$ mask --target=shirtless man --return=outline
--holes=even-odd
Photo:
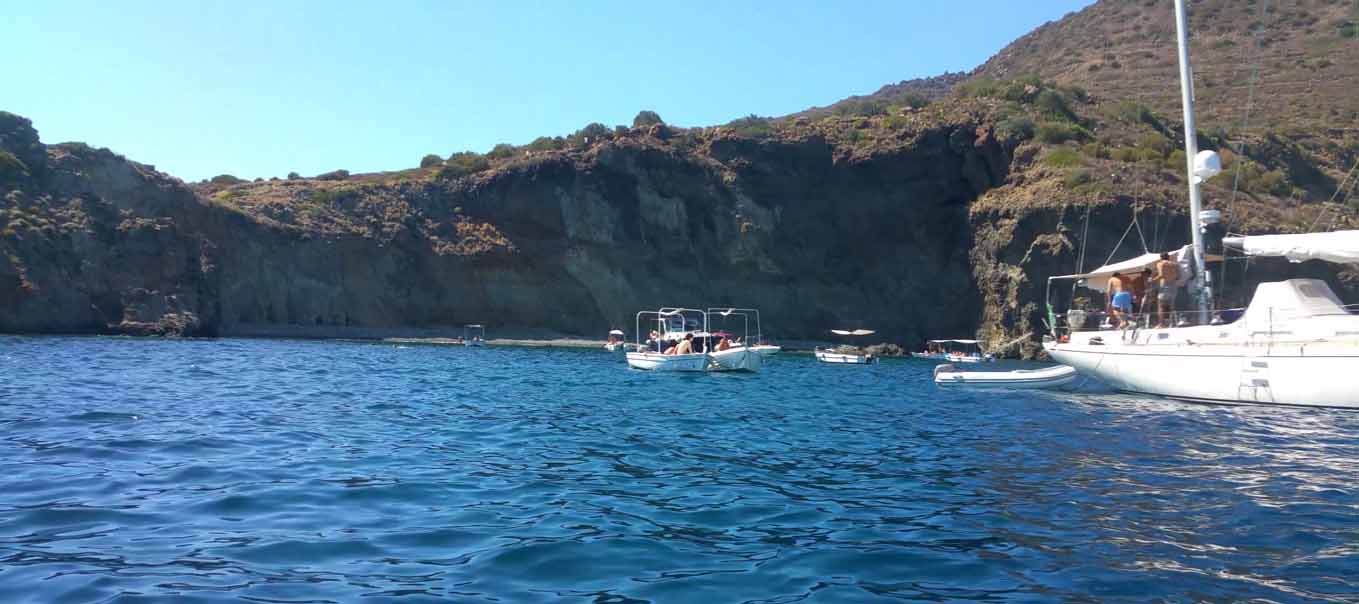
[[[1110,298],[1110,311],[1116,327],[1123,327],[1125,323],[1125,315],[1132,312],[1132,294],[1126,290],[1122,273],[1115,272],[1108,282],[1108,291]]]
[[[685,335],[684,339],[676,346],[674,354],[676,355],[693,354],[693,335],[691,333]]]
[[[1165,328],[1169,326],[1174,307],[1179,277],[1179,264],[1170,259],[1169,253],[1162,253],[1161,258],[1155,265],[1155,274],[1153,281],[1156,287],[1158,307],[1158,319],[1157,328]]]

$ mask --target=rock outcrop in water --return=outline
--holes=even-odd
[[[632,325],[636,310],[662,306],[758,306],[767,332],[781,338],[817,338],[833,327],[869,327],[896,344],[915,347],[925,338],[978,336],[991,344],[1016,341],[1016,351],[1032,355],[1041,326],[1044,279],[1104,260],[1181,244],[1186,234],[1179,133],[1174,114],[1140,105],[1092,70],[1050,72],[1047,47],[1085,38],[1064,33],[1072,22],[1093,30],[1150,20],[1152,8],[1103,2],[1026,37],[970,77],[950,76],[888,87],[878,93],[780,119],[744,118],[722,127],[683,129],[649,120],[631,129],[593,125],[576,134],[482,155],[461,154],[405,172],[359,175],[338,171],[319,177],[248,183],[228,178],[192,186],[111,152],[76,143],[43,145],[27,119],[0,112],[0,331],[206,335],[297,333],[342,335],[479,322],[589,335]],[[1359,153],[1349,138],[1263,130],[1234,136],[1208,121],[1202,137],[1207,147],[1229,148],[1228,173],[1205,188],[1209,203],[1223,200],[1234,230],[1301,230],[1324,210],[1332,229],[1359,224],[1352,207],[1324,203]],[[1101,65],[1128,53],[1159,66],[1145,34],[1109,36]],[[1323,48],[1293,38],[1319,34],[1279,27],[1270,49]],[[1139,93],[1175,99],[1175,80],[1145,79]],[[1231,49],[1214,44],[1194,51],[1211,64]],[[1353,63],[1324,66],[1344,82]],[[1352,287],[1353,275],[1310,267]],[[1274,93],[1276,104],[1287,104],[1287,90]],[[1300,107],[1326,107],[1310,96]],[[1126,237],[1137,216],[1136,239]]]

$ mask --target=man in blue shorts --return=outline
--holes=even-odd
[[[1124,278],[1121,273],[1115,272],[1108,282],[1108,291],[1111,296],[1110,300],[1111,314],[1116,327],[1121,328],[1125,326],[1126,316],[1132,314],[1133,297],[1131,292],[1127,290],[1124,284]]]

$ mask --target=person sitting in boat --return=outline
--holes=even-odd
[[[664,354],[675,355],[693,354],[693,337],[692,333],[686,333],[685,337],[676,345],[668,349]]]
[[[1126,316],[1132,312],[1133,295],[1125,288],[1123,275],[1116,271],[1108,281],[1108,290],[1111,296],[1110,311],[1115,328],[1123,328],[1126,323]]]
[[[1153,280],[1156,287],[1156,294],[1158,307],[1157,318],[1157,328],[1165,328],[1169,326],[1174,308],[1180,273],[1179,264],[1171,259],[1169,254],[1163,252],[1160,259],[1155,266],[1156,271]]]
[[[717,352],[728,350],[732,347],[732,343],[724,333],[715,347],[715,351],[719,351]]]

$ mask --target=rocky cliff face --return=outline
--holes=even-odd
[[[789,140],[758,140],[714,131],[684,153],[645,132],[568,152],[544,154],[462,179],[422,178],[376,183],[279,182],[245,186],[217,198],[198,195],[180,182],[108,152],[79,145],[42,146],[26,120],[5,114],[0,145],[21,160],[26,170],[5,180],[6,229],[0,247],[0,331],[232,334],[241,326],[264,324],[383,327],[453,325],[474,321],[594,335],[612,326],[631,326],[635,311],[667,305],[698,307],[740,305],[762,308],[767,329],[784,337],[815,337],[834,326],[872,326],[891,339],[905,342],[972,331],[982,299],[970,276],[968,202],[1006,178],[1009,149],[976,122],[937,125],[862,156],[815,135]]]

